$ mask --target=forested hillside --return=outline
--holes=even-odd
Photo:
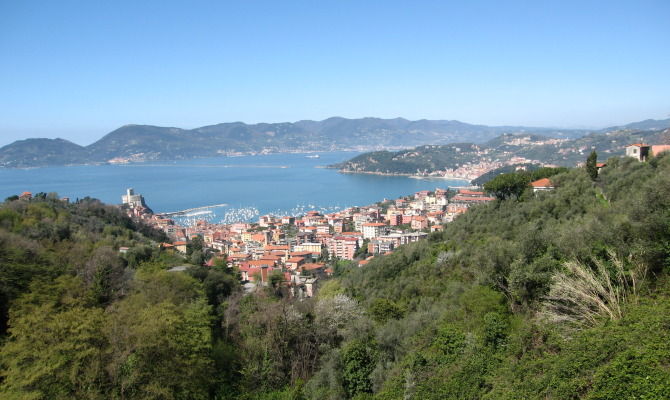
[[[3,339],[0,397],[12,399],[421,399],[670,399],[670,157],[662,156],[645,163],[612,157],[595,181],[581,167],[550,177],[556,189],[534,194],[530,188],[517,197],[475,207],[425,241],[403,246],[389,255],[375,258],[363,268],[337,263],[337,277],[323,284],[316,298],[300,302],[282,297],[279,287],[269,287],[244,296],[239,290],[234,272],[224,265],[191,268],[188,272],[165,272],[180,259],[157,249],[149,231],[142,234],[116,211],[87,200],[70,206],[49,198],[27,202],[8,199],[0,209],[0,260],[4,266],[1,277],[3,304],[9,304],[9,328]],[[129,254],[119,255],[118,246],[132,247]]]
[[[587,151],[594,150],[606,157],[624,155],[626,146],[633,143],[646,143],[655,144],[670,143],[670,129],[660,130],[621,130],[617,130],[593,132],[582,137],[558,139],[527,133],[505,134],[480,144],[470,143],[457,143],[446,145],[426,145],[395,152],[387,151],[377,151],[361,154],[347,161],[329,166],[344,172],[413,175],[443,174],[445,169],[455,169],[459,167],[476,165],[482,162],[491,162],[504,163],[506,168],[512,164],[532,164],[545,165],[549,164],[572,167],[584,161]]]

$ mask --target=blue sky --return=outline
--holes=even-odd
[[[119,126],[132,123],[191,128],[225,121],[270,122],[321,119],[337,115],[351,118],[368,116],[443,119],[456,119],[470,123],[573,127],[601,127],[644,119],[670,118],[670,1],[365,1],[114,1],[0,1],[0,146],[26,137],[61,137],[87,145]]]

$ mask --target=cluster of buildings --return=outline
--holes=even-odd
[[[202,220],[190,226],[180,226],[167,215],[155,214],[147,207],[143,197],[130,189],[122,197],[123,207],[130,216],[141,219],[166,233],[172,242],[161,244],[165,248],[186,254],[189,241],[200,238],[204,246],[216,255],[207,262],[210,266],[222,259],[239,270],[241,279],[249,289],[262,285],[278,284],[292,296],[300,298],[313,296],[319,280],[333,273],[333,261],[349,260],[362,267],[378,254],[390,254],[399,246],[425,239],[429,233],[442,230],[445,224],[474,205],[489,202],[495,199],[478,190],[460,189],[456,192],[437,188],[433,191],[421,191],[411,195],[362,207],[354,207],[328,214],[312,211],[300,216],[283,216],[263,215],[254,223],[215,224]],[[655,145],[633,144],[626,147],[626,155],[645,161],[648,157],[670,149],[670,145]],[[552,190],[554,186],[550,179],[544,178],[530,183],[534,192]],[[599,163],[598,168],[604,167],[605,163]]]
[[[429,232],[442,230],[444,223],[449,222],[472,206],[494,200],[482,192],[464,189],[453,192],[438,188],[434,191],[421,191],[411,195],[362,207],[354,207],[328,214],[312,211],[300,216],[284,216],[262,215],[253,223],[216,224],[202,220],[191,226],[181,226],[168,216],[151,213],[141,196],[130,189],[122,198],[124,207],[129,215],[141,219],[166,233],[172,241],[161,246],[186,254],[188,242],[199,236],[206,247],[216,255],[208,263],[213,266],[218,258],[225,258],[226,262],[239,270],[242,281],[252,287],[258,284],[267,285],[279,281],[295,297],[310,297],[314,292],[317,281],[333,273],[332,261],[349,260],[363,266],[377,255],[391,253],[399,246],[425,239]]]

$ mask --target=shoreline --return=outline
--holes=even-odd
[[[255,156],[277,155],[282,154],[300,154],[311,155],[317,153],[359,152],[359,150],[341,149],[343,150],[316,150],[294,151],[264,152],[235,153],[233,154],[222,154],[176,158],[163,159],[161,158],[137,160],[124,162],[96,161],[91,161],[79,163],[70,163],[24,166],[9,166],[4,164],[0,164],[0,169],[14,170],[23,170],[44,168],[65,167],[90,166],[124,166],[148,164],[163,162],[168,163],[173,163],[181,161],[186,161],[213,158],[231,158]],[[327,166],[317,166],[320,168],[331,168]]]
[[[367,171],[360,171],[338,170],[339,173],[346,174],[362,174],[384,176],[392,176],[407,177],[416,179],[455,180],[463,181],[469,184],[471,183],[471,180],[466,178],[450,176],[446,175],[442,176],[432,175],[422,175],[403,173],[390,173]],[[337,169],[332,167],[325,167],[328,168]]]

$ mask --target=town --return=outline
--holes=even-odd
[[[259,285],[267,286],[272,282],[281,282],[290,296],[301,298],[313,296],[318,281],[333,274],[338,263],[344,262],[362,267],[377,255],[392,253],[398,246],[424,239],[432,232],[442,230],[445,225],[473,205],[493,201],[484,192],[467,189],[452,190],[437,188],[433,191],[420,191],[411,195],[366,206],[349,208],[325,215],[317,211],[311,211],[299,216],[261,215],[256,222],[241,222],[230,224],[213,223],[201,220],[189,226],[180,226],[167,214],[153,213],[146,204],[142,195],[129,188],[122,198],[122,208],[133,218],[138,219],[166,233],[172,242],[160,244],[163,248],[186,255],[190,244],[195,244],[211,257],[204,261],[208,266],[224,263],[239,270],[240,279],[249,292]]]
[[[129,188],[122,198],[122,207],[129,216],[164,232],[172,242],[161,244],[161,248],[191,257],[195,246],[198,250],[194,264],[204,263],[208,266],[221,265],[237,269],[246,291],[252,291],[258,286],[280,285],[290,296],[300,298],[312,297],[316,291],[318,281],[332,275],[341,263],[363,267],[374,257],[392,253],[398,246],[426,239],[431,232],[441,231],[446,224],[475,205],[495,200],[482,191],[469,188],[424,190],[392,200],[387,199],[369,206],[353,207],[324,215],[318,211],[308,211],[305,215],[293,216],[261,215],[256,222],[240,222],[229,224],[216,223],[200,220],[187,226],[181,226],[170,217],[180,213],[154,213],[147,205],[142,195]],[[670,150],[670,145],[649,146],[644,144],[633,144],[626,147],[626,155],[645,162],[649,155]],[[530,183],[534,192],[554,189],[551,180],[544,178]],[[598,169],[605,167],[606,163],[598,163]]]

